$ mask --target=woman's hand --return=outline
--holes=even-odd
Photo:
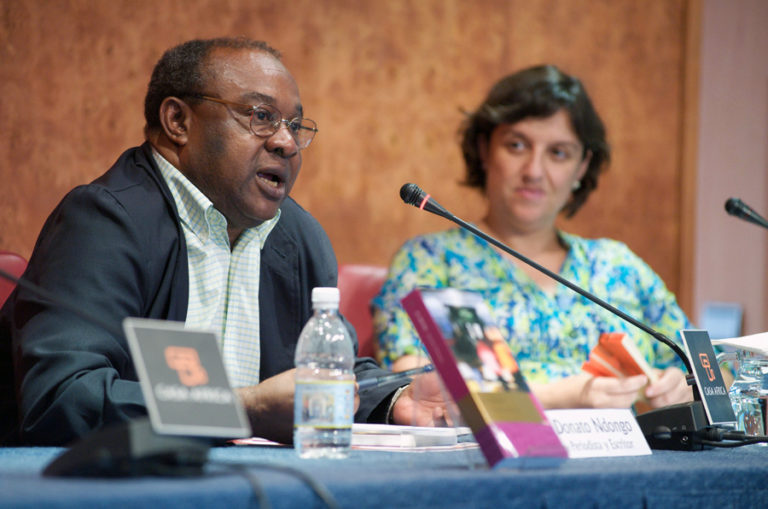
[[[642,389],[648,383],[648,379],[644,374],[625,378],[605,377],[600,377],[590,376],[585,382],[580,395],[583,408],[630,408],[638,398]]]
[[[531,384],[531,388],[544,408],[548,409],[563,408],[628,408],[633,404],[640,394],[641,389],[648,381],[647,377],[643,375],[624,378],[604,377],[598,377],[585,373],[581,373],[545,384]]]
[[[685,374],[679,369],[674,366],[663,371],[659,371],[660,375],[657,382],[649,385],[646,389],[644,393],[649,405],[653,408],[657,408],[685,402],[692,401],[693,397],[692,389],[686,382]]]

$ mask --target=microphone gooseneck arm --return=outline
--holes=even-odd
[[[691,365],[686,355],[680,347],[664,335],[654,330],[638,320],[564,278],[514,250],[481,230],[450,213],[414,184],[404,184],[399,192],[404,202],[444,217],[464,228],[525,263],[612,313],[616,315],[670,347],[684,363],[688,372],[688,381],[691,382],[693,373]]]

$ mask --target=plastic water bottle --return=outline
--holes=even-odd
[[[352,341],[346,328],[338,313],[339,292],[337,288],[320,288],[312,290],[313,315],[302,330],[295,353],[296,375],[296,387],[294,407],[294,447],[301,458],[342,458],[348,455],[351,441],[354,412],[354,353]]]

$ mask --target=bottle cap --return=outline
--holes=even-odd
[[[313,307],[338,307],[340,296],[339,288],[333,287],[315,287],[312,291],[312,301]]]

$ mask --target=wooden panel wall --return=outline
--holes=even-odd
[[[612,168],[585,209],[563,227],[579,234],[614,237],[626,242],[658,271],[675,292],[681,289],[682,159],[686,0],[389,0],[385,1],[329,0],[243,0],[97,1],[18,0],[0,2],[0,249],[12,249],[28,257],[44,219],[66,191],[101,174],[124,149],[142,142],[142,103],[151,69],[165,48],[194,37],[245,35],[266,40],[281,50],[300,87],[306,114],[317,121],[321,132],[305,154],[302,171],[293,194],[327,229],[341,262],[385,263],[406,237],[452,225],[402,204],[397,193],[403,182],[417,182],[450,209],[467,220],[479,219],[484,204],[477,194],[458,185],[463,173],[456,133],[464,109],[474,108],[497,78],[524,66],[551,62],[583,79],[606,123],[614,151]]]

